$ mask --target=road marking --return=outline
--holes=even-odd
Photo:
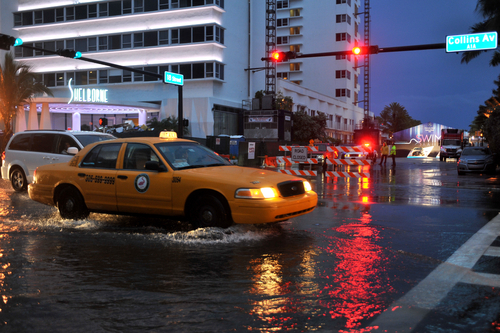
[[[488,251],[498,251],[494,248],[490,250],[490,246],[500,234],[500,215],[497,215],[466,242],[445,262],[440,265],[415,287],[402,297],[389,306],[376,320],[371,323],[369,327],[376,327],[383,332],[411,332],[425,316],[442,301],[458,282],[492,286],[496,287],[500,286],[500,276],[494,274],[478,273],[471,270],[482,255]]]

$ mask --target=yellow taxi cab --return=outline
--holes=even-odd
[[[51,164],[38,167],[34,174],[33,183],[28,186],[29,198],[42,203],[57,207],[62,218],[78,219],[87,217],[90,212],[167,216],[187,219],[198,228],[212,226],[227,227],[234,223],[252,224],[276,222],[311,212],[317,206],[317,194],[312,190],[309,182],[304,179],[267,170],[235,166],[197,142],[177,138],[176,133],[165,131],[158,137],[142,137],[110,140],[89,145],[76,154],[68,163]]]

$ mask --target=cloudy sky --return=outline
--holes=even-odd
[[[498,79],[500,72],[500,66],[494,67],[489,66],[493,51],[486,52],[467,64],[461,64],[461,54],[446,53],[444,49],[433,50],[379,53],[370,57],[370,110],[378,116],[385,106],[395,102],[402,104],[413,118],[424,122],[432,122],[468,130],[470,124],[475,116],[479,106],[492,96],[492,91],[496,86],[493,81]],[[398,0],[371,0],[370,44],[382,47],[389,47],[440,43],[444,43],[447,35],[470,34],[470,26],[484,19],[475,11],[477,0],[420,0],[416,1]],[[361,86],[363,81],[360,75]]]

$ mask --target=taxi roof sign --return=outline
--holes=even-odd
[[[176,139],[177,137],[177,133],[173,131],[162,131],[160,134],[160,139]]]

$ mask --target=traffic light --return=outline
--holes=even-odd
[[[99,118],[99,126],[104,127],[102,126],[107,126],[108,124],[108,119],[106,118]]]
[[[57,54],[64,57],[73,58],[78,59],[76,58],[81,58],[82,55],[81,52],[68,49],[59,49],[58,51],[57,49]]]
[[[273,51],[271,55],[271,60],[274,62],[281,62],[296,58],[296,53],[291,51],[286,52],[278,51]]]
[[[184,127],[188,127],[189,125],[189,120],[187,119],[183,119],[183,125]]]
[[[12,46],[17,46],[22,45],[23,42],[22,39],[13,37],[8,35],[2,34],[0,34],[0,49],[9,51]]]
[[[378,45],[373,45],[371,46],[355,46],[352,50],[352,54],[357,55],[375,54],[379,53],[379,49]]]

